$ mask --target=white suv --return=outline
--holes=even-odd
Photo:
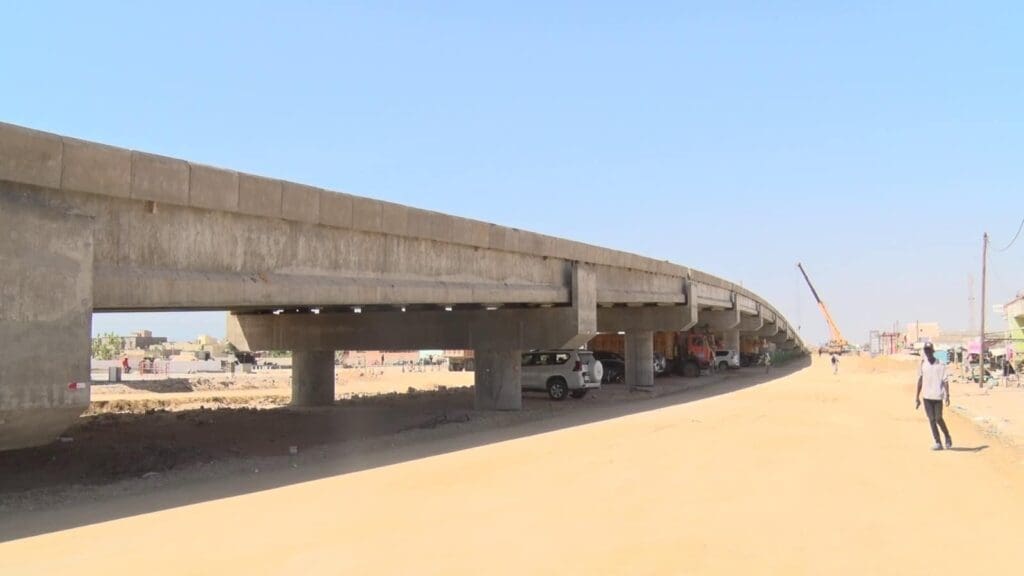
[[[741,368],[740,357],[737,351],[733,350],[716,350],[714,364],[716,368],[720,370],[730,369],[736,369]]]
[[[551,399],[564,400],[568,395],[578,399],[584,397],[589,390],[599,388],[603,372],[601,362],[595,359],[592,351],[582,350],[543,350],[527,352],[522,355],[521,381],[523,390],[539,390],[546,391]]]

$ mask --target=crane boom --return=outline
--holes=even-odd
[[[801,263],[798,262],[797,265],[816,300],[819,305],[822,304],[822,300],[820,298],[808,276],[803,268]]]
[[[801,263],[798,262],[797,265],[814,296],[821,312],[829,328],[831,339],[828,346],[842,352],[848,344],[832,317],[826,305],[820,298]]]

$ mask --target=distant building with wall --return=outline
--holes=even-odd
[[[979,335],[977,331],[944,331],[937,337],[931,341],[938,346],[955,347],[966,347],[971,341],[976,342]]]
[[[165,343],[169,340],[165,337],[156,337],[152,336],[152,332],[148,330],[135,331],[131,335],[122,338],[125,350],[138,349],[147,349],[151,346]]]
[[[1008,325],[1008,336],[1013,343],[1014,348],[1018,356],[1024,355],[1024,291],[1020,291],[1016,298],[1005,305],[1004,310]]]
[[[941,328],[937,322],[922,323],[922,322],[907,323],[904,333],[907,343],[911,344],[919,342],[935,342],[942,334]]]

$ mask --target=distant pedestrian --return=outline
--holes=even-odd
[[[943,401],[948,408],[950,402],[948,382],[945,373],[945,366],[935,358],[933,346],[928,342],[923,350],[926,357],[920,364],[915,404],[915,409],[921,406],[921,397],[923,392],[925,409],[934,441],[933,450],[943,450],[940,441],[939,428],[945,436],[945,447],[948,449],[952,447],[952,441],[942,414],[943,410]]]
[[[834,352],[831,356],[831,363],[833,370],[833,374],[837,376],[839,365],[839,358]]]
[[[123,356],[121,364],[122,364],[123,374],[127,374],[131,371],[130,370],[129,360],[127,356]]]
[[[766,368],[766,374],[770,373],[772,361],[771,353],[766,351],[764,357],[764,361]]]

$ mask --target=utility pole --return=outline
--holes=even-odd
[[[981,303],[980,334],[979,343],[979,388],[983,387],[985,379],[985,367],[984,363],[985,353],[985,348],[986,286],[987,260],[987,250],[989,239],[987,232],[983,234],[982,270],[981,283],[981,295],[980,299]]]

